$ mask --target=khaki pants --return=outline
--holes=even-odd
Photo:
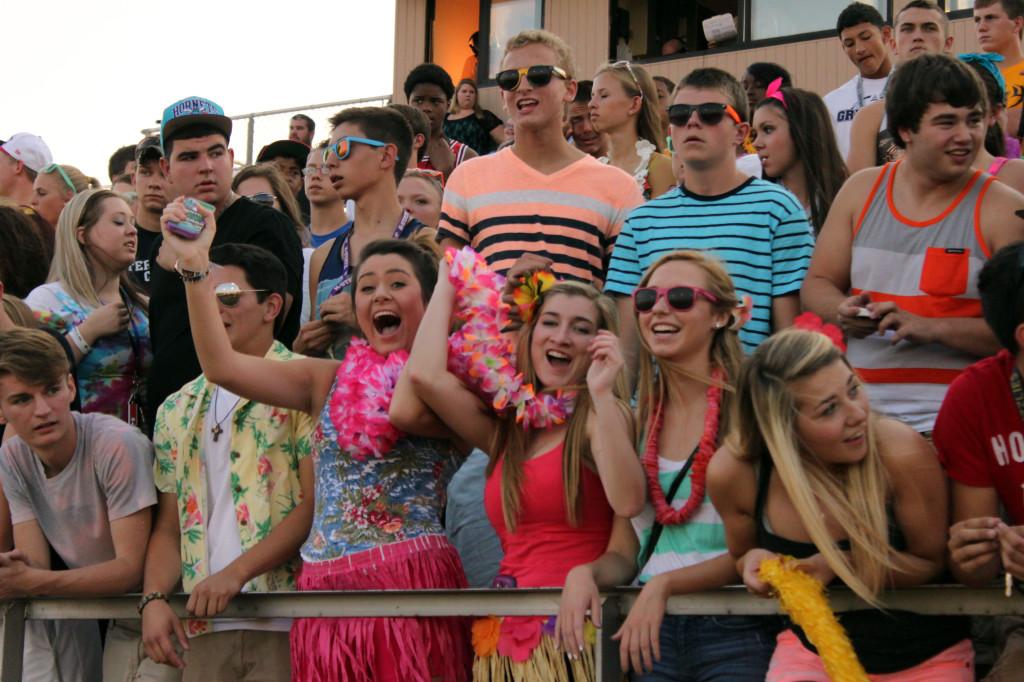
[[[253,630],[233,630],[206,634],[189,639],[190,649],[184,655],[185,668],[181,682],[287,682],[291,679],[289,633]]]
[[[175,668],[157,664],[146,657],[141,640],[141,625],[139,620],[120,620],[111,622],[107,631],[103,655],[103,682],[180,682],[181,672]]]

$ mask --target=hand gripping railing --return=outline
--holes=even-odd
[[[218,618],[379,617],[420,617],[509,615],[557,615],[561,591],[556,589],[524,589],[508,590],[470,589],[456,590],[249,593],[236,597]],[[3,619],[2,646],[0,650],[0,682],[21,682],[24,620],[87,619],[135,619],[138,594],[103,598],[40,598],[0,603]],[[957,586],[927,586],[886,593],[883,598],[888,608],[934,615],[1003,615],[1024,613],[1024,597],[1018,594],[1007,599],[999,588],[974,589]],[[667,605],[667,613],[681,615],[768,615],[778,613],[777,601],[754,597],[739,586],[671,598]],[[596,659],[599,681],[620,680],[618,643],[611,640],[640,590],[624,588],[604,593]],[[833,589],[828,596],[836,612],[870,608],[846,589]],[[171,598],[171,607],[178,616],[186,618],[187,595],[179,594]]]

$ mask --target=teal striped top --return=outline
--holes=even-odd
[[[641,570],[638,579],[641,584],[662,573],[694,565],[713,558],[727,552],[724,526],[705,491],[704,501],[686,523],[664,527],[653,553]],[[653,507],[648,503],[642,513],[631,520],[640,542],[641,549],[637,560],[645,554],[655,519]],[[663,492],[667,493],[677,472],[683,467],[684,463],[659,457],[659,479]],[[691,478],[688,472],[671,504],[674,510],[684,506],[691,493]]]

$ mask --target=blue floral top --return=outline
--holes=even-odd
[[[141,387],[145,385],[145,378],[152,360],[148,314],[139,305],[131,305],[131,323],[128,330],[97,339],[90,352],[81,359],[77,366],[78,387],[83,413],[100,412],[128,421],[128,403],[136,381],[137,368],[143,376],[137,377]],[[60,333],[65,334],[73,327],[79,325],[96,309],[92,306],[78,301],[65,291],[58,281],[37,287],[25,298],[26,302],[36,313],[42,323]]]
[[[445,533],[440,518],[445,505],[445,490],[458,465],[456,451],[448,442],[416,437],[403,437],[385,457],[359,460],[342,451],[338,444],[338,435],[330,416],[331,399],[337,387],[336,382],[331,389],[313,434],[312,446],[316,475],[315,511],[310,534],[301,551],[302,560],[309,563],[325,561],[422,536]]]

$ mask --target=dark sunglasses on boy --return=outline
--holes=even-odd
[[[242,290],[235,282],[225,282],[218,285],[215,289],[215,294],[219,303],[224,306],[230,308],[237,306],[243,293],[263,293],[269,291],[265,289],[260,289]]]
[[[524,76],[533,87],[543,87],[550,83],[552,77],[556,76],[564,80],[569,80],[569,75],[559,67],[551,65],[534,65],[534,66],[511,69],[501,71],[496,74],[495,80],[500,89],[507,91],[513,91],[518,88]]]
[[[668,115],[670,123],[677,126],[685,126],[689,121],[693,113],[696,112],[701,123],[710,126],[718,125],[726,115],[739,125],[742,121],[739,115],[731,105],[719,103],[703,103],[698,105],[682,104],[673,104],[668,109]]]
[[[634,307],[637,312],[643,313],[651,311],[661,297],[665,297],[670,307],[678,311],[685,311],[692,308],[699,296],[713,303],[717,302],[717,297],[712,293],[700,287],[686,286],[675,286],[670,288],[654,287],[645,287],[637,288],[633,294]]]

